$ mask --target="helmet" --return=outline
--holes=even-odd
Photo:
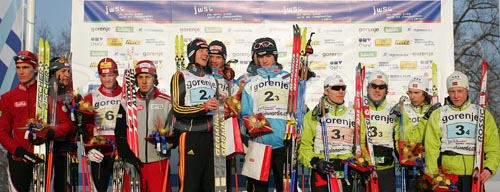
[[[203,49],[201,48],[208,49],[208,47],[209,47],[207,43],[204,39],[200,38],[196,38],[190,42],[187,46],[187,55],[190,63],[195,63],[195,59],[196,51],[199,49]]]
[[[109,58],[104,58],[100,60],[98,66],[98,71],[99,75],[104,74],[111,74],[115,73],[118,74],[118,70],[116,62],[113,59]]]
[[[69,68],[70,66],[69,60],[63,57],[55,57],[50,60],[50,61],[49,73],[54,73],[58,70],[64,68]]]
[[[209,53],[212,54],[216,54],[221,55],[224,59],[225,60],[227,56],[226,47],[221,41],[215,40],[209,44]]]
[[[268,54],[273,54],[276,61],[277,61],[278,55],[278,53],[275,41],[272,38],[266,37],[257,39],[254,41],[252,49],[253,49],[253,53],[255,53],[259,56],[260,56]]]
[[[17,55],[13,57],[14,60],[16,65],[19,64],[29,64],[33,66],[34,68],[38,67],[38,60],[37,56],[33,53],[29,51],[25,50],[21,50]]]
[[[156,77],[157,73],[156,72],[156,68],[154,64],[151,60],[141,60],[136,64],[135,71],[136,75],[141,73],[145,73],[150,74]]]

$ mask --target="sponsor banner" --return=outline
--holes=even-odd
[[[90,90],[89,86],[100,84],[95,64],[104,57],[111,57],[118,63],[120,84],[124,68],[131,67],[138,61],[146,59],[154,61],[157,66],[159,82],[158,88],[163,92],[170,94],[170,80],[175,70],[174,48],[176,35],[183,35],[185,46],[196,37],[201,37],[209,41],[220,40],[227,46],[227,59],[238,59],[238,63],[232,65],[237,77],[244,74],[251,59],[250,49],[254,40],[261,37],[270,37],[275,40],[278,51],[278,62],[283,64],[285,71],[290,70],[293,37],[292,24],[297,23],[302,27],[307,27],[309,32],[315,32],[311,43],[315,52],[309,56],[309,65],[318,76],[308,81],[306,104],[314,107],[322,93],[322,83],[326,76],[337,73],[343,77],[348,85],[346,99],[351,104],[354,95],[355,67],[359,62],[367,67],[367,71],[380,70],[389,73],[406,76],[389,76],[390,94],[387,99],[391,103],[397,102],[401,94],[405,94],[408,81],[415,75],[423,75],[430,78],[432,62],[438,64],[440,90],[445,90],[443,82],[453,69],[452,3],[448,1],[321,1],[317,2],[303,1],[238,1],[238,6],[232,1],[84,1],[73,4],[72,37],[73,69],[80,77],[73,83],[85,94]],[[106,7],[123,7],[119,10],[153,15],[154,20],[125,20],[120,18],[118,13],[106,11]],[[396,18],[396,14],[406,15],[406,19]],[[308,14],[319,17],[299,18]],[[326,20],[327,16],[334,16],[333,20]],[[161,14],[155,11],[161,7]],[[325,9],[330,7],[337,9]]]

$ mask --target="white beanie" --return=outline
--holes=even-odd
[[[324,88],[325,88],[336,85],[346,85],[343,79],[340,75],[334,74],[336,75],[331,75],[326,78],[324,82]]]
[[[461,72],[457,71],[454,71],[447,79],[447,87],[448,91],[450,88],[459,87],[461,87],[467,89],[469,89],[469,81],[467,76]]]
[[[372,83],[371,82],[378,79],[383,81],[386,84],[388,84],[388,78],[386,74],[384,72],[380,71],[376,70],[378,71],[373,71],[369,77],[368,82],[368,83]]]
[[[419,75],[414,77],[409,81],[408,88],[418,89],[424,91],[428,93],[430,93],[429,82],[427,78],[421,75]]]

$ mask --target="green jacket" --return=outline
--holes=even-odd
[[[387,102],[383,101],[380,105],[376,107],[373,103],[373,102],[369,101],[369,106],[371,119],[370,122],[374,123],[373,115],[372,115],[374,111],[378,111],[389,110],[390,112],[390,106],[388,106]],[[394,141],[398,141],[400,137],[399,128],[399,122],[400,122],[399,118],[396,118],[395,115],[389,115],[393,118],[395,118],[394,121],[394,130],[393,134],[391,138],[394,143],[395,150],[399,149],[398,148],[398,144]],[[361,124],[362,126],[361,133],[362,139],[366,134],[366,129],[365,124],[364,115],[361,115]],[[388,169],[394,167],[394,160],[393,163],[389,165],[379,166],[377,166],[377,170],[383,170]],[[366,146],[366,141],[367,140],[363,139],[360,141],[362,142],[362,146]],[[375,157],[377,160],[377,151],[374,151]],[[378,134],[381,132],[371,131],[373,133]],[[373,126],[373,124],[370,125]]]
[[[412,142],[421,143],[423,140],[425,129],[425,125],[427,121],[423,117],[423,116],[429,109],[432,105],[428,104],[427,104],[420,106],[414,106],[410,104],[406,105],[405,104],[405,109],[403,113],[404,139],[406,141]],[[422,116],[417,121],[417,117],[410,117],[409,113],[407,112],[411,110],[414,114],[418,114]]]
[[[425,173],[429,175],[437,174],[439,173],[438,164],[438,159],[441,154],[442,138],[442,130],[440,126],[442,107],[433,112],[430,116],[426,127],[424,144],[426,155],[425,159],[426,167]],[[483,162],[484,167],[492,171],[492,176],[495,176],[500,160],[500,149],[498,131],[496,124],[490,112],[487,109],[485,113],[484,142],[484,150],[485,158]],[[449,174],[466,175],[472,175],[474,164],[474,155],[444,155],[443,153],[441,162],[445,169],[445,172]],[[468,99],[462,106],[458,107],[457,106],[449,105],[450,109],[457,112],[466,110],[474,106]]]
[[[304,120],[304,124],[303,131],[301,138],[301,143],[298,152],[299,153],[298,157],[302,164],[308,168],[312,168],[310,162],[312,158],[317,157],[324,160],[324,153],[318,153],[320,154],[314,152],[314,141],[316,133],[316,127],[320,124],[316,117],[312,115],[313,111],[312,110],[305,114]],[[342,104],[338,105],[330,103],[325,100],[325,107],[329,109],[329,114],[333,116],[341,116],[345,114],[349,109],[349,108]],[[354,156],[351,154],[341,154],[339,155],[330,153],[329,159],[340,159],[344,160]]]

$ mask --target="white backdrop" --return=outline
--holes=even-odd
[[[157,64],[160,81],[159,88],[169,95],[170,79],[175,70],[174,53],[175,36],[183,34],[186,46],[194,37],[203,37],[209,42],[216,39],[224,42],[228,50],[228,59],[237,58],[240,62],[234,66],[238,76],[244,73],[249,62],[251,44],[256,38],[268,36],[274,38],[278,44],[279,60],[288,71],[291,59],[292,23],[308,28],[308,32],[315,32],[312,43],[315,53],[310,56],[311,68],[320,76],[309,81],[307,92],[307,102],[309,106],[315,105],[322,92],[323,78],[334,72],[341,74],[348,83],[348,99],[353,100],[355,66],[360,62],[367,67],[367,75],[374,69],[386,71],[389,75],[389,101],[394,102],[406,91],[408,81],[415,75],[423,75],[431,79],[431,65],[434,61],[438,66],[440,95],[444,95],[445,77],[453,71],[452,1],[321,1],[317,2],[303,1],[284,2],[280,1],[242,1],[238,2],[220,1],[201,2],[141,1],[89,1],[79,0],[73,2],[72,19],[72,43],[74,79],[75,87],[86,93],[100,84],[96,70],[97,62],[104,57],[110,57],[119,63],[120,72],[134,62],[144,59],[152,60]]]

